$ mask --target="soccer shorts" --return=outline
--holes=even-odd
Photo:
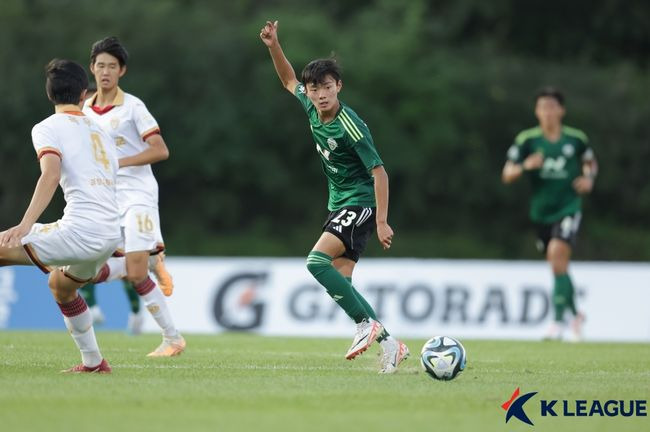
[[[164,250],[164,245],[161,233],[158,209],[154,207],[136,205],[128,208],[121,217],[121,222],[122,234],[124,241],[120,248],[124,253],[135,252],[148,251],[152,254],[158,253]]]
[[[59,222],[47,224],[34,224],[29,234],[24,237],[21,242],[31,261],[44,272],[48,273],[57,267],[63,270],[64,274],[74,281],[82,283],[93,279],[100,268],[112,254],[121,240],[120,238],[110,239],[99,238],[80,232],[69,226],[61,226]]]
[[[343,243],[346,249],[343,256],[355,262],[357,262],[365,249],[369,238],[376,229],[375,208],[362,207],[358,206],[348,206],[329,213],[328,217],[323,226],[323,231],[331,233],[340,239]]]
[[[541,224],[537,225],[537,247],[540,252],[546,253],[550,240],[554,238],[562,240],[569,244],[572,248],[576,246],[578,232],[580,227],[581,217],[581,213],[577,211],[577,213],[563,217],[561,220],[551,224]]]

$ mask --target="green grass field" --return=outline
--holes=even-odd
[[[339,339],[268,338],[250,335],[186,335],[189,351],[175,359],[148,359],[144,355],[158,344],[159,336],[149,335],[134,337],[104,332],[98,334],[102,350],[115,371],[110,375],[67,375],[57,372],[79,362],[78,353],[69,335],[63,332],[0,332],[0,430],[5,431],[300,431],[503,431],[507,430],[598,431],[650,431],[649,417],[540,417],[538,399],[650,399],[650,344],[576,344],[494,341],[463,341],[468,353],[468,369],[452,382],[435,382],[421,372],[417,354],[406,361],[398,374],[387,376],[377,375],[377,347],[351,362],[342,359],[350,341]],[[518,386],[522,393],[540,392],[524,406],[534,428],[513,418],[505,425],[505,412],[500,407]],[[411,352],[418,353],[424,340],[409,340]]]

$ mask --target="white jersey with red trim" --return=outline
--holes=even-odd
[[[72,227],[75,232],[83,232],[98,238],[112,239],[120,237],[119,216],[116,197],[116,180],[118,165],[116,154],[109,137],[98,124],[94,122],[80,112],[55,113],[32,128],[32,140],[39,159],[50,152],[61,157],[61,172],[60,185],[63,191],[66,204],[60,225]]]
[[[123,92],[119,87],[113,106],[97,112],[92,107],[95,101],[96,95],[86,101],[83,108],[83,112],[102,126],[106,132],[110,135],[117,150],[118,159],[139,154],[150,146],[144,139],[155,133],[159,133],[159,126],[142,101],[133,95]],[[124,214],[128,208],[134,205],[144,205],[158,208],[158,185],[150,165],[124,167],[118,170],[117,185],[117,197],[120,214]]]

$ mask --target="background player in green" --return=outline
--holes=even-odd
[[[555,317],[546,337],[556,339],[562,338],[564,312],[568,308],[573,314],[571,340],[577,341],[581,340],[581,329],[584,316],[576,310],[574,288],[568,273],[568,265],[580,225],[581,215],[581,196],[591,192],[597,172],[597,163],[586,136],[582,131],[563,125],[562,121],[565,114],[564,98],[561,92],[549,86],[539,91],[536,98],[535,113],[540,126],[522,131],[508,151],[508,159],[503,169],[502,180],[507,184],[516,180],[525,173],[530,179],[532,190],[530,209],[530,218],[537,226],[539,248],[545,253],[554,274],[553,302]]]
[[[410,354],[406,345],[390,336],[377,320],[374,310],[351,284],[351,278],[355,265],[364,249],[368,239],[376,229],[378,238],[384,249],[390,248],[393,232],[387,222],[388,204],[388,177],[373,142],[366,124],[347,106],[338,100],[338,94],[342,87],[339,68],[333,59],[314,60],[305,67],[299,82],[279,43],[277,33],[278,21],[266,23],[260,32],[260,37],[268,48],[277,73],[284,87],[298,98],[309,118],[310,126],[323,169],[328,179],[329,199],[328,208],[330,213],[323,227],[323,232],[307,258],[307,268],[326,289],[328,293],[357,325],[357,331],[352,344],[345,357],[351,360],[366,350],[375,340],[379,341],[383,351],[380,373],[394,373],[401,362]]]

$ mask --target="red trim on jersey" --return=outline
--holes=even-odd
[[[39,153],[37,159],[40,160],[44,155],[49,154],[53,154],[57,155],[61,160],[62,158],[62,157],[61,153],[55,150],[50,149],[46,149]]]
[[[148,133],[142,137],[142,140],[145,141],[150,137],[157,134],[161,134],[160,129],[156,129]]]
[[[94,112],[100,115],[102,115],[108,112],[114,108],[116,106],[114,105],[108,105],[104,107],[101,107],[94,105],[90,107]]]
[[[35,252],[30,245],[31,244],[24,244],[23,247],[31,261],[42,271],[46,274],[49,274],[51,270],[40,261]]]
[[[83,112],[75,110],[74,111],[70,110],[72,111],[62,111],[66,114],[78,116],[85,116],[85,114]]]

